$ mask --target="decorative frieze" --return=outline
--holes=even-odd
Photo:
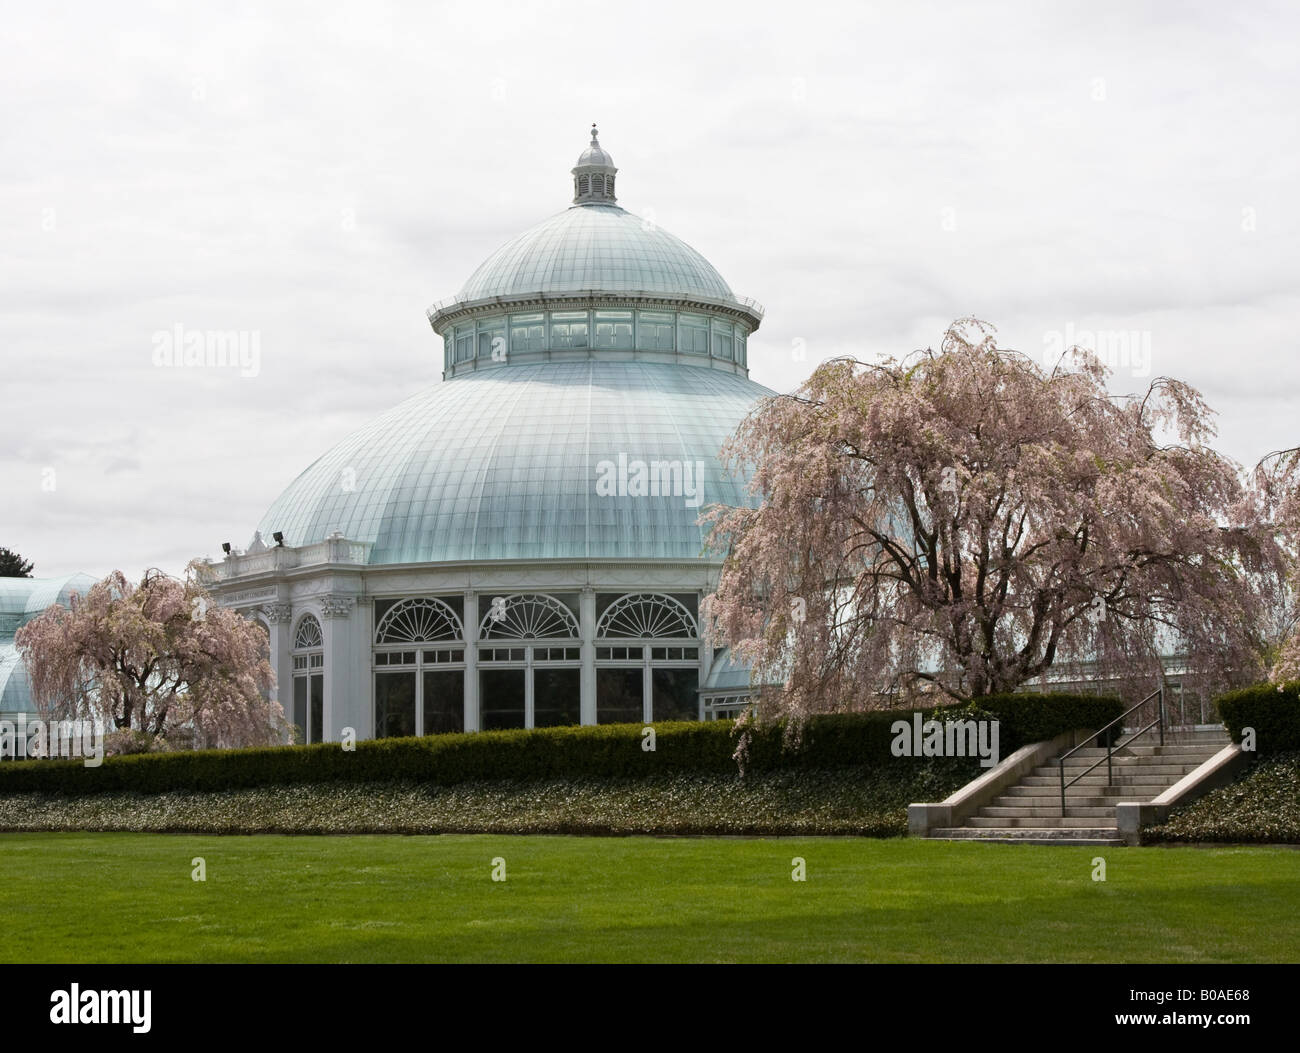
[[[577,591],[590,587],[600,591],[641,591],[647,589],[668,592],[694,592],[702,588],[710,590],[710,577],[716,582],[717,570],[703,562],[610,562],[602,564],[554,561],[531,565],[501,562],[467,567],[463,564],[441,568],[411,565],[370,567],[366,573],[364,586],[368,594],[385,597],[416,596],[471,591],[480,593]]]
[[[247,589],[222,595],[218,597],[223,606],[235,606],[266,599],[274,599],[277,593],[276,587],[272,585],[251,589]]]
[[[324,617],[330,619],[345,618],[349,616],[355,605],[355,596],[326,595],[320,598],[321,611]]]

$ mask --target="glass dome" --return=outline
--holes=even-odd
[[[455,299],[462,303],[500,297],[518,297],[535,293],[597,292],[618,294],[645,293],[730,302],[736,298],[728,284],[705,258],[675,236],[611,203],[574,205],[527,230],[493,253],[470,277]]]
[[[471,374],[433,386],[387,412],[325,454],[289,486],[258,525],[263,537],[281,531],[288,546],[315,544],[337,532],[354,541],[371,543],[370,564],[516,559],[613,558],[699,559],[707,529],[695,522],[705,506],[716,502],[735,506],[753,502],[742,481],[725,473],[718,451],[757,400],[772,392],[741,375],[706,368],[628,361],[585,360],[519,366]],[[650,492],[639,494],[636,480],[649,472]]]
[[[369,545],[368,563],[381,565],[527,559],[700,559],[707,531],[696,520],[708,504],[742,505],[751,502],[743,481],[724,473],[719,450],[758,400],[772,392],[747,379],[747,339],[761,321],[761,307],[736,295],[705,257],[675,237],[613,203],[613,159],[599,145],[593,126],[591,143],[573,170],[576,204],[526,231],[492,254],[471,276],[454,300],[430,309],[430,323],[443,341],[445,381],[404,402],[340,443],[297,478],[271,507],[257,528],[264,538],[280,533],[288,547],[315,546],[334,536]],[[638,493],[639,479],[655,492]]]

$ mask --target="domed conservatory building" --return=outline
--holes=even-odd
[[[731,477],[719,462],[719,449],[758,399],[772,392],[748,379],[747,348],[763,314],[756,302],[739,297],[708,261],[676,237],[616,205],[616,168],[592,128],[591,142],[572,170],[573,204],[504,244],[473,272],[456,297],[433,305],[427,316],[441,343],[444,379],[377,418],[310,465],[268,509],[249,548],[213,564],[218,599],[266,625],[281,704],[308,741],[337,740],[348,726],[361,738],[505,728],[706,718],[735,712],[749,689],[748,675],[702,641],[698,608],[715,584],[721,557],[706,553],[699,515],[708,504],[750,504],[743,480]]]

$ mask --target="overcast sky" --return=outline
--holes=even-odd
[[[971,314],[997,324],[1001,343],[1039,356],[1086,333],[1137,333],[1130,352],[1115,351],[1114,391],[1136,390],[1161,373],[1190,380],[1220,413],[1220,447],[1242,463],[1300,442],[1298,361],[1300,21],[1294,6],[1259,3],[736,3],[574,4],[428,3],[137,4],[2,4],[0,47],[0,543],[34,559],[38,576],[182,567],[190,557],[246,545],[261,514],[300,471],[356,427],[441,377],[441,349],[424,316],[504,240],[570,204],[572,167],[594,120],[618,167],[620,204],[668,229],[708,257],[738,293],[764,303],[767,317],[749,346],[752,379],[788,391],[826,356],[900,354],[938,342],[951,319]],[[250,333],[260,352],[257,370],[156,367],[159,339],[176,328]]]

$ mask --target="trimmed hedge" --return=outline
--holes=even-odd
[[[1047,740],[1067,731],[1082,729],[1098,730],[1117,718],[1131,705],[1116,697],[1059,693],[1042,694],[1003,694],[982,697],[957,710],[991,714],[999,720],[1000,753],[1005,756],[1028,744]],[[1110,737],[1119,737],[1119,728]]]
[[[1242,728],[1251,727],[1255,730],[1256,747],[1259,753],[1271,753],[1300,750],[1300,681],[1283,685],[1260,684],[1226,693],[1217,697],[1214,704],[1234,742],[1241,742]]]
[[[736,739],[731,721],[655,723],[656,750],[642,750],[642,724],[631,724],[500,731],[361,741],[349,752],[336,743],[234,750],[181,751],[106,758],[99,767],[86,767],[80,760],[0,762],[0,794],[29,792],[66,793],[213,791],[283,785],[411,781],[443,786],[484,780],[532,781],[563,778],[626,778],[695,772],[736,774]],[[831,769],[900,762],[891,754],[892,724],[918,710],[822,715],[806,722],[798,749],[786,748],[784,724],[754,728],[747,755],[746,771]],[[1119,699],[1064,695],[1018,695],[983,697],[977,704],[920,710],[924,719],[990,716],[999,719],[999,748],[1002,758],[1027,743],[1078,728],[1099,728],[1124,710]],[[967,764],[966,758],[912,758],[914,762]]]

